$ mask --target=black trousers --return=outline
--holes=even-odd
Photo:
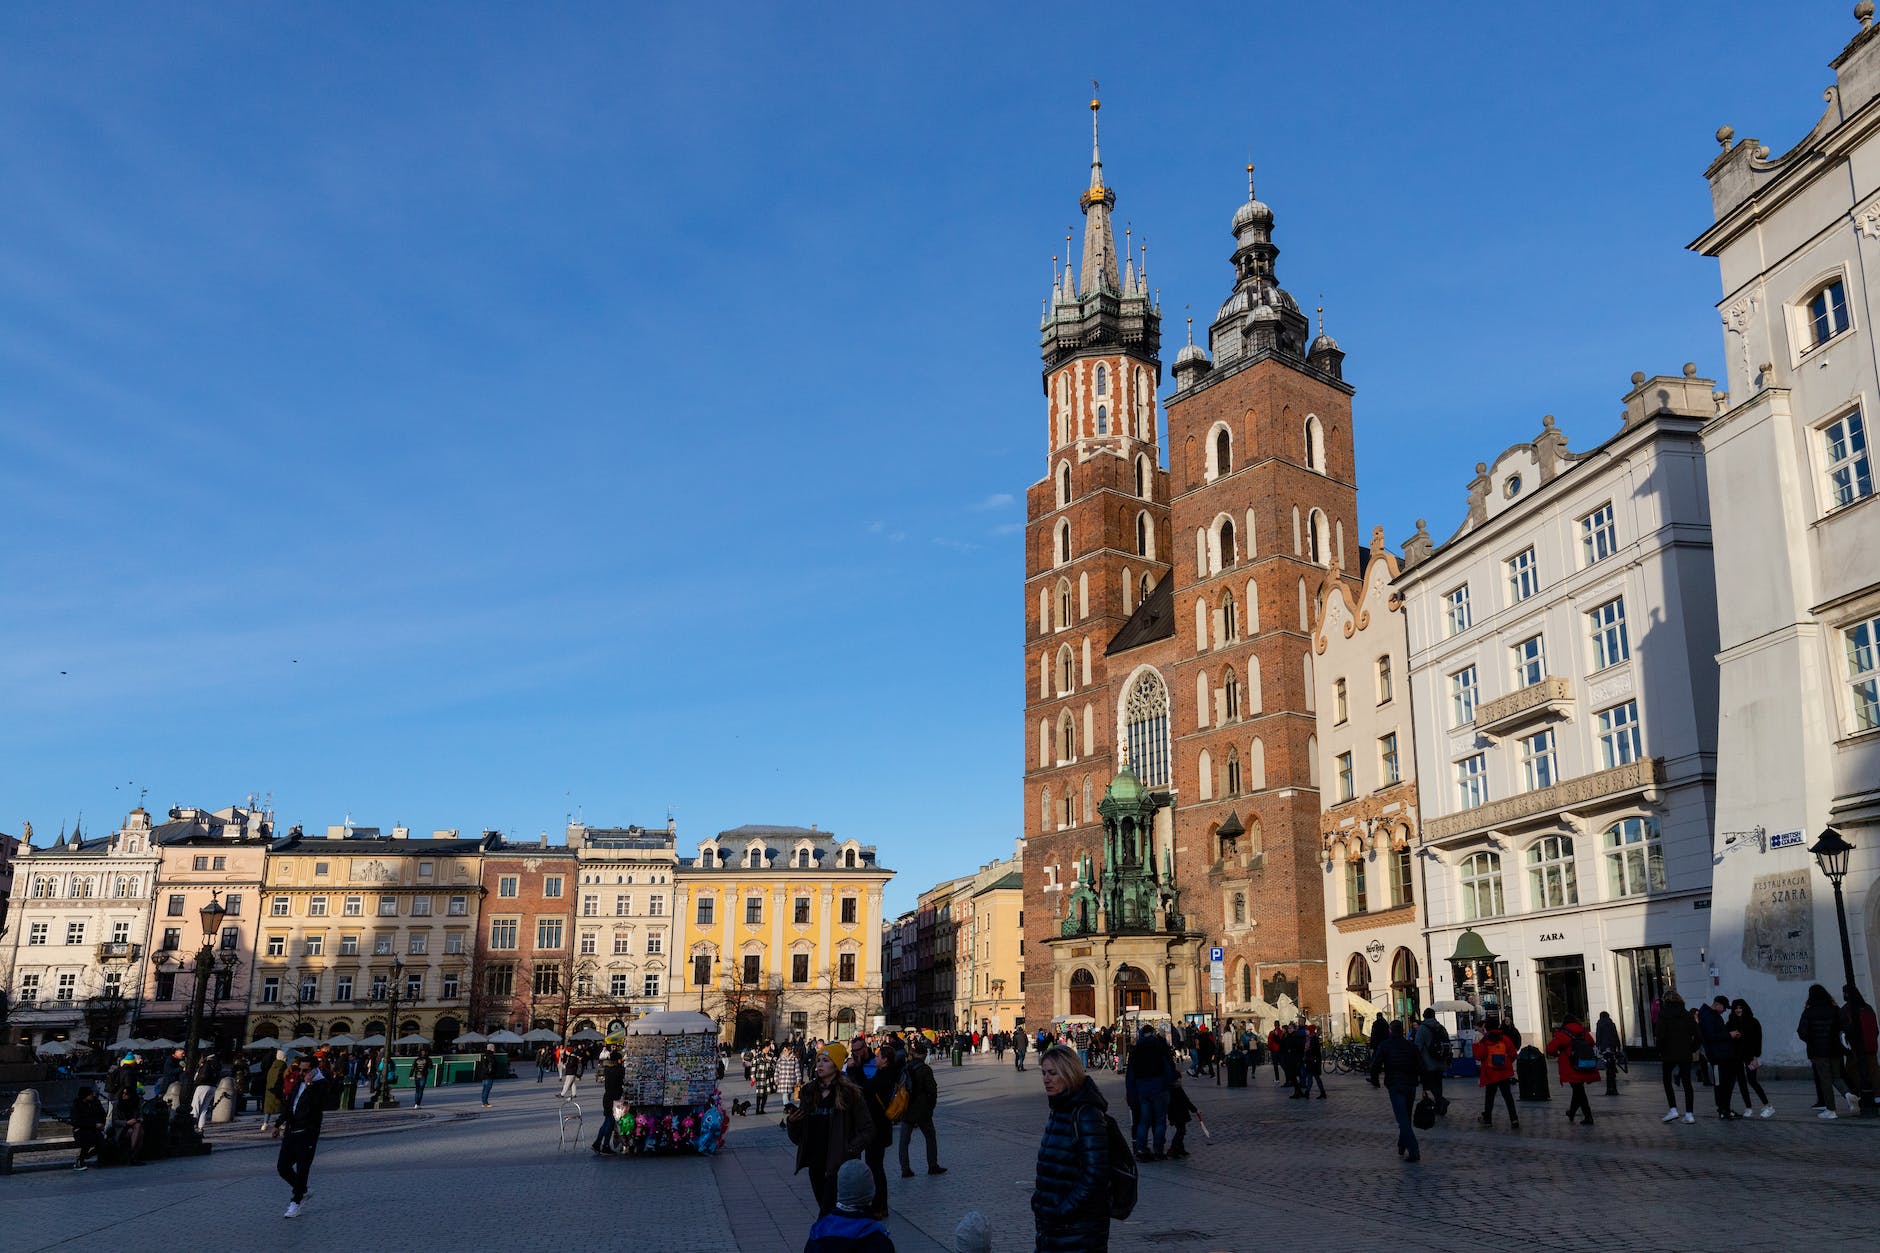
[[[864,1153],[864,1159],[869,1168],[875,1184],[874,1213],[886,1213],[888,1208],[888,1182],[884,1164],[887,1144],[872,1144]]]
[[[1739,1063],[1733,1058],[1713,1063],[1717,1070],[1717,1076],[1713,1091],[1717,1113],[1721,1115],[1730,1112],[1732,1105],[1732,1097],[1737,1086]]]
[[[1483,1089],[1484,1095],[1483,1117],[1486,1121],[1492,1119],[1495,1098],[1498,1092],[1504,1101],[1511,1124],[1518,1121],[1518,1115],[1515,1103],[1512,1080],[1504,1079],[1485,1085]]]
[[[1672,1108],[1677,1108],[1678,1104],[1674,1087],[1674,1075],[1681,1079],[1684,1101],[1684,1109],[1688,1112],[1694,1108],[1694,1099],[1690,1065],[1688,1061],[1665,1060],[1662,1064],[1661,1070],[1667,1103]]]
[[[1570,1120],[1576,1110],[1583,1112],[1587,1125],[1593,1122],[1593,1114],[1586,1091],[1588,1083],[1569,1083],[1565,1085],[1572,1091],[1567,1114]]]
[[[317,1136],[290,1130],[282,1133],[276,1171],[292,1188],[292,1201],[298,1203],[306,1197],[308,1180],[317,1145]]]
[[[1769,1100],[1757,1077],[1757,1071],[1739,1063],[1738,1081],[1746,1110],[1753,1105],[1750,1098],[1752,1089],[1756,1098],[1765,1106],[1769,1105]]]
[[[1445,1114],[1449,1103],[1443,1093],[1444,1072],[1440,1070],[1424,1071],[1422,1080],[1424,1089],[1428,1092],[1436,1107],[1438,1115]]]
[[[931,1116],[917,1122],[905,1119],[900,1123],[899,1138],[899,1162],[903,1173],[911,1170],[909,1149],[913,1135],[917,1130],[924,1138],[927,1169],[932,1172],[937,1166],[936,1143],[934,1127]]]
[[[809,1172],[812,1189],[818,1204],[819,1216],[826,1216],[833,1212],[836,1201],[837,1177],[833,1174],[826,1174],[812,1167]]]

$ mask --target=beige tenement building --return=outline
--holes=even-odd
[[[967,989],[966,1022],[982,1032],[1008,1031],[1025,1024],[1024,995],[1023,867],[1022,849],[1011,858],[990,864],[974,876],[970,900],[970,922],[959,960],[964,964],[957,981]]]

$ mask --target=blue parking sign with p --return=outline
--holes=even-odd
[[[1210,962],[1219,962],[1224,960],[1224,947],[1214,946],[1209,949],[1209,958]]]

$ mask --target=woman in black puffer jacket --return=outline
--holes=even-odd
[[[1075,1050],[1059,1045],[1045,1052],[1039,1067],[1049,1101],[1049,1116],[1037,1158],[1035,1190],[1031,1203],[1036,1223],[1036,1253],[1107,1253],[1110,1221],[1107,1101],[1085,1071]]]

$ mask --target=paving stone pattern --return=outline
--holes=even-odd
[[[1880,1119],[1816,1120],[1807,1083],[1770,1084],[1778,1116],[1723,1124],[1710,1115],[1710,1091],[1699,1088],[1699,1122],[1666,1126],[1655,1065],[1643,1065],[1615,1098],[1594,1092],[1595,1126],[1568,1126],[1564,1098],[1522,1106],[1522,1129],[1481,1129],[1476,1088],[1452,1083],[1450,1117],[1424,1137],[1422,1163],[1398,1162],[1387,1101],[1357,1076],[1333,1077],[1328,1100],[1292,1101],[1263,1074],[1244,1091],[1189,1080],[1213,1138],[1191,1127],[1191,1159],[1144,1165],[1141,1203],[1133,1220],[1113,1227],[1113,1249],[1186,1253],[1312,1246],[1352,1251],[1409,1249],[1664,1250],[1726,1242],[1733,1251],[1858,1247],[1880,1204]],[[252,1119],[216,1130],[217,1152],[206,1158],[120,1170],[38,1170],[0,1179],[0,1245],[9,1253],[115,1244],[157,1247],[196,1240],[209,1220],[221,1243],[274,1250],[500,1248],[509,1253],[619,1248],[797,1253],[815,1213],[806,1178],[793,1173],[793,1150],[775,1119],[734,1118],[728,1149],[718,1157],[598,1158],[585,1148],[597,1124],[590,1107],[580,1146],[558,1150],[553,1086],[514,1081],[498,1085],[493,1110],[479,1109],[473,1088],[433,1090],[423,1109],[331,1115],[303,1217],[284,1221],[286,1187],[274,1176],[272,1146]],[[902,1253],[951,1249],[953,1227],[970,1208],[987,1214],[999,1250],[1029,1249],[1031,1169],[1044,1114],[1038,1074],[976,1057],[960,1068],[940,1067],[939,1139],[947,1176],[927,1177],[919,1141],[912,1148],[917,1177],[903,1180],[890,1153],[890,1229]],[[1097,1076],[1126,1127],[1119,1077]],[[726,1095],[745,1094],[735,1068]]]

